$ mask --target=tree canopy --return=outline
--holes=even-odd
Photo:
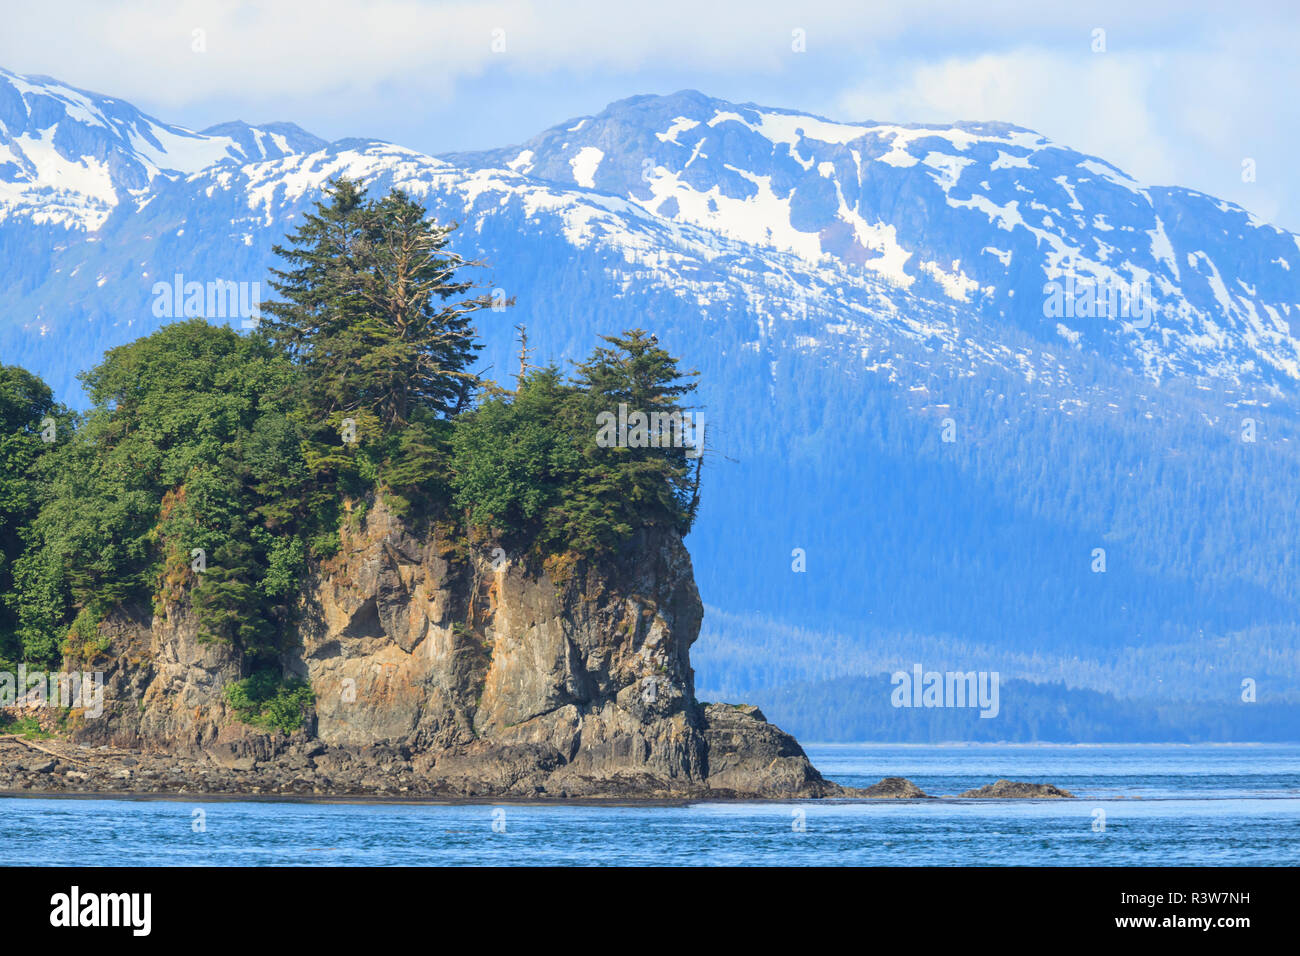
[[[492,304],[487,296],[469,296],[474,284],[457,276],[470,263],[446,248],[455,226],[430,225],[423,207],[400,189],[380,199],[367,199],[358,183],[345,178],[337,180],[287,244],[273,247],[288,268],[272,270],[272,286],[284,299],[264,305],[266,336],[281,345],[303,371],[304,409],[327,421],[340,414],[369,413],[386,429],[407,425],[419,410],[445,416],[464,407],[479,379],[468,369],[478,349],[471,322],[473,313]]]

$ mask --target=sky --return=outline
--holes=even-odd
[[[1112,1],[1079,3],[831,0],[827,2],[543,0],[310,0],[167,0],[47,0],[1,14],[0,68],[41,75],[125,100],[163,120],[196,129],[228,120],[291,121],[322,137],[373,136],[432,154],[510,145],[627,96],[695,89],[717,98],[802,110],[842,121],[937,122],[1000,120],[1034,129],[1065,145],[1102,157],[1145,183],[1191,187],[1240,204],[1270,222],[1300,233],[1300,56],[1300,4],[1282,2]]]

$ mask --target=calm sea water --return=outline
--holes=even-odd
[[[985,801],[961,800],[739,804],[703,803],[680,807],[474,806],[30,798],[0,798],[0,843],[7,863],[109,865],[445,865],[451,864],[738,865],[1300,865],[1300,745],[1221,746],[952,746],[812,745],[807,751],[824,774],[845,784],[866,785],[885,775],[906,775],[930,794],[949,795],[1002,778],[1052,782],[1078,795],[1075,801]],[[13,853],[31,847],[29,859]]]

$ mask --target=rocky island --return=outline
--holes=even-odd
[[[115,350],[83,377],[93,408],[80,415],[54,403],[48,387],[20,368],[0,367],[5,457],[0,475],[0,691],[0,789],[15,791],[209,792],[521,799],[841,796],[850,792],[820,776],[797,743],[752,708],[697,702],[688,650],[699,634],[702,607],[683,540],[697,512],[703,439],[680,400],[696,386],[651,334],[637,329],[612,337],[566,380],[556,365],[531,365],[524,335],[515,387],[508,390],[470,370],[478,348],[471,315],[501,305],[458,277],[470,264],[446,248],[450,232],[400,189],[372,199],[360,183],[340,178],[283,248],[264,325],[245,335],[194,317]]]
[[[25,793],[251,794],[416,799],[673,800],[705,798],[924,798],[920,788],[896,776],[859,791],[823,779],[797,742],[752,707],[697,701],[689,653],[704,613],[684,540],[697,514],[705,442],[683,400],[696,386],[653,334],[637,329],[609,337],[566,379],[556,365],[531,365],[524,332],[513,390],[470,371],[478,346],[469,316],[498,304],[455,276],[469,264],[445,248],[451,229],[429,223],[424,208],[399,190],[372,200],[359,183],[339,179],[282,249],[264,325],[246,334],[193,317],[113,350],[82,378],[93,407],[81,414],[58,405],[40,379],[17,367],[0,366],[0,792]]]

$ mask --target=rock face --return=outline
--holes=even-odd
[[[102,626],[114,662],[106,676],[104,715],[83,721],[73,736],[77,743],[165,751],[243,772],[267,761],[307,759],[324,774],[369,766],[381,773],[409,773],[413,790],[473,797],[837,796],[854,792],[822,779],[794,739],[770,724],[756,708],[697,703],[689,655],[703,616],[689,557],[679,537],[642,530],[619,556],[607,562],[528,562],[493,546],[456,545],[435,533],[418,537],[379,502],[356,528],[344,530],[339,554],[312,572],[300,606],[300,645],[285,653],[284,668],[310,682],[316,707],[308,727],[290,737],[264,734],[233,719],[221,692],[242,673],[238,653],[230,646],[199,642],[195,625],[184,607],[169,607],[165,615],[118,613]]]
[[[966,798],[1074,798],[1074,794],[1059,788],[1051,784],[1022,782],[999,779],[992,784],[963,792],[958,796]]]
[[[757,707],[710,704],[704,707],[704,728],[709,788],[741,794],[758,792],[769,795],[812,796],[845,796],[857,793],[825,780],[813,767],[795,739],[768,722]]]

